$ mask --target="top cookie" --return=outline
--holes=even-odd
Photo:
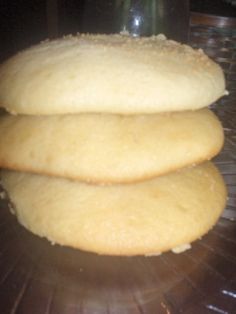
[[[220,67],[206,56],[201,50],[195,50],[188,46],[166,39],[163,35],[148,37],[137,38],[119,35],[83,35],[69,36],[53,41],[46,41],[17,54],[0,66],[0,106],[5,107],[9,112],[27,114],[58,114],[88,112],[102,112],[126,114],[147,113],[196,109],[204,107],[215,101],[225,93],[225,82],[223,73]]]

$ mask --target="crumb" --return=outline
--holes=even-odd
[[[176,254],[182,253],[183,252],[189,249],[191,249],[191,245],[189,244],[184,244],[179,246],[178,246],[172,249],[171,251]]]
[[[4,200],[5,199],[7,198],[6,193],[5,191],[1,191],[0,194],[0,199]]]

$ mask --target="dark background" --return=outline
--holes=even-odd
[[[56,1],[38,0],[18,0],[16,1],[0,0],[0,40],[1,44],[0,49],[0,62],[16,52],[40,41],[52,36],[49,31],[47,15],[48,13],[48,2],[53,6],[57,1],[58,22],[56,31],[59,36],[66,34],[80,32],[109,32],[113,26],[113,21],[110,13],[113,2],[108,0],[60,0]],[[236,8],[226,1],[220,0],[192,0],[190,3],[190,9],[194,11],[198,11],[212,14],[230,16],[236,16]],[[107,18],[101,19],[98,12]]]

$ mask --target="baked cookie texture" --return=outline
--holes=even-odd
[[[53,41],[46,41],[17,54],[11,58],[0,67],[0,105],[12,113],[39,115],[91,112],[129,114],[135,114],[198,109],[209,105],[225,94],[225,82],[223,72],[219,66],[211,60],[200,50],[195,50],[185,45],[166,39],[163,35],[137,38],[119,35],[83,35],[69,36]]]
[[[189,247],[190,243],[201,237],[213,227],[225,207],[227,193],[222,177],[210,160],[221,150],[224,139],[223,129],[217,117],[206,107],[225,94],[225,81],[222,69],[201,51],[167,39],[162,35],[138,38],[119,35],[102,35],[82,34],[43,42],[15,55],[0,66],[0,105],[8,112],[0,116],[0,161],[2,185],[7,192],[19,222],[33,233],[54,243],[101,254],[114,255],[152,255],[171,250],[178,252]]]
[[[214,225],[221,214],[226,202],[226,189],[222,178],[215,166],[209,162],[197,166],[183,169],[173,173],[140,183],[125,185],[103,186],[86,184],[59,178],[54,178],[17,172],[2,171],[2,183],[8,194],[14,206],[17,217],[20,223],[35,234],[48,239],[52,242],[101,254],[120,255],[156,254],[185,245],[201,237]]]
[[[0,167],[10,169],[47,175],[64,177],[82,181],[97,183],[129,183],[140,181],[173,171],[177,169],[211,159],[221,150],[224,139],[223,129],[217,117],[208,109],[199,109],[201,110],[158,114],[129,116],[110,114],[85,114],[40,116],[12,115],[6,114],[0,117],[0,133],[5,135],[0,137]]]

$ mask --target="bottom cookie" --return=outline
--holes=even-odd
[[[150,180],[135,184],[106,186],[92,185],[60,178],[56,178],[10,171],[2,171],[2,184],[7,192],[14,207],[16,215],[20,223],[33,233],[46,238],[51,242],[101,254],[114,255],[140,255],[158,254],[171,249],[183,248],[209,231],[219,218],[225,206],[227,193],[223,179],[216,167],[211,162],[207,162],[198,166],[185,168],[173,173]]]

